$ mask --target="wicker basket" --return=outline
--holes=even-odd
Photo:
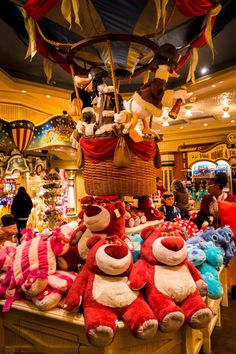
[[[113,195],[126,196],[124,195],[137,196],[148,195],[153,194],[156,190],[156,178],[158,169],[154,167],[154,163],[153,160],[149,161],[144,161],[131,152],[131,163],[129,167],[122,168],[118,168],[113,165],[113,159],[109,159],[103,162],[94,164],[85,158],[85,166],[83,171],[86,193],[90,195]]]

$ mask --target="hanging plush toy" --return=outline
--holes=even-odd
[[[83,303],[83,309],[85,324],[86,334],[90,343],[96,346],[105,346],[110,344],[115,336],[117,319],[122,318],[134,336],[143,339],[151,338],[156,334],[157,328],[157,321],[151,310],[139,292],[131,290],[128,285],[129,275],[133,265],[132,256],[127,244],[119,238],[114,236],[103,238],[97,235],[92,237],[88,240],[87,245],[90,250],[86,259],[86,263],[70,289],[64,303],[64,309],[70,311]]]
[[[193,265],[187,261],[187,246],[185,241],[182,237],[176,236],[163,236],[161,231],[149,226],[143,230],[141,234],[143,241],[140,260],[135,264],[130,277],[130,286],[133,290],[144,289],[145,296],[154,313],[157,317],[160,329],[165,332],[167,332],[179,329],[185,321],[190,326],[197,329],[204,328],[209,322],[212,316],[211,310],[207,307],[200,295],[206,295],[207,291],[207,286],[197,269]]]
[[[172,74],[177,64],[180,57],[176,49],[172,44],[167,43],[160,46],[156,59],[157,59],[158,68],[155,75],[155,79],[150,83],[145,84],[136,91],[129,101],[124,101],[125,109],[133,115],[133,121],[129,129],[129,135],[136,143],[143,140],[142,136],[135,130],[138,120],[141,119],[143,123],[143,127],[142,134],[148,134],[157,135],[157,133],[149,128],[148,119],[151,115],[158,117],[162,115],[162,106],[172,107],[174,100],[180,99],[184,102],[186,90],[179,90],[175,92],[171,90],[166,90],[166,84],[169,78]]]

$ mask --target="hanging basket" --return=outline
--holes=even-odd
[[[156,190],[156,179],[158,171],[154,164],[154,157],[148,161],[142,159],[134,153],[130,151],[130,166],[119,168],[114,166],[114,161],[112,156],[104,161],[96,163],[91,162],[91,160],[87,158],[85,152],[85,161],[83,173],[86,193],[89,195],[113,195],[126,196],[124,195],[139,196],[154,194]]]

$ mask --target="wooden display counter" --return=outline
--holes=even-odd
[[[34,304],[28,301],[15,301],[10,312],[4,313],[0,312],[0,354],[28,353],[41,354],[127,354],[133,353],[138,354],[198,354],[202,346],[204,353],[210,354],[211,350],[211,335],[215,325],[220,326],[220,303],[226,302],[227,290],[223,298],[217,300],[205,299],[213,312],[213,318],[208,327],[203,330],[194,330],[184,324],[180,330],[170,333],[162,333],[158,331],[157,336],[151,340],[141,340],[133,337],[122,321],[118,321],[116,337],[111,345],[104,348],[97,348],[90,345],[87,340],[84,329],[84,320],[82,315],[75,313],[68,313],[61,309],[57,308],[53,310],[44,312],[37,309]],[[220,275],[225,290],[227,283],[227,270],[222,267]],[[0,311],[4,301],[0,300]]]

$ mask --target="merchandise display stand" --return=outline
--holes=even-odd
[[[141,340],[133,337],[122,321],[118,321],[117,333],[112,344],[104,348],[97,348],[90,345],[87,340],[85,333],[83,316],[76,313],[66,313],[64,310],[57,308],[50,311],[43,312],[37,309],[34,304],[28,301],[15,301],[9,313],[4,313],[0,312],[0,354],[13,354],[19,352],[27,353],[64,354],[115,354],[119,353],[128,354],[132,353],[141,354],[198,354],[202,346],[204,353],[210,354],[211,350],[211,335],[215,326],[220,326],[221,322],[220,311],[220,304],[226,305],[227,290],[221,299],[213,300],[206,298],[207,303],[213,311],[213,317],[207,328],[200,330],[195,330],[185,325],[179,330],[175,332],[167,333],[158,332],[156,337],[150,340]],[[227,269],[222,267],[220,276],[224,290],[227,289]],[[0,309],[4,302],[2,299],[0,302]]]

